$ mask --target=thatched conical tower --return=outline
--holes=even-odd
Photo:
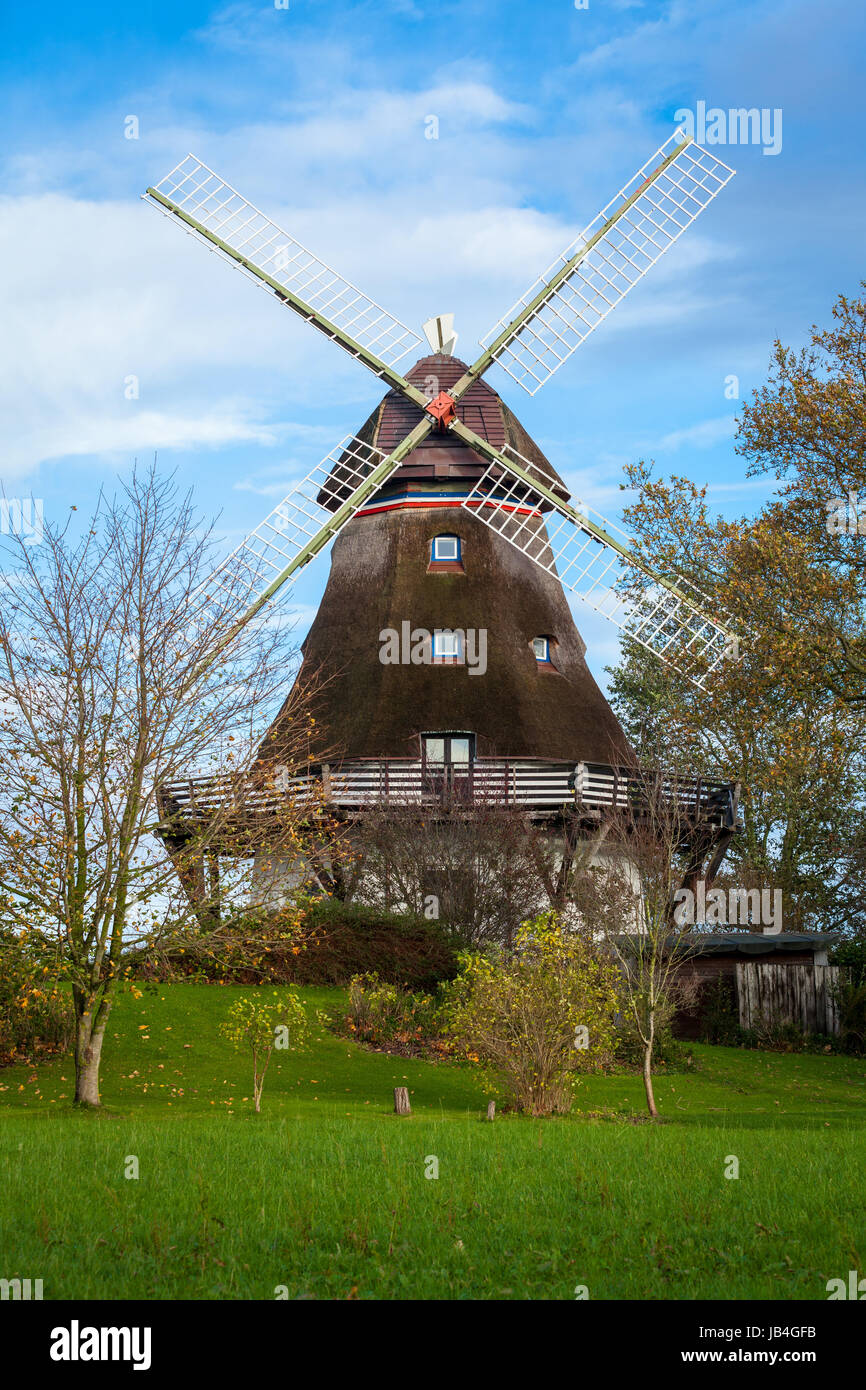
[[[626,738],[585,662],[585,649],[558,579],[538,566],[461,505],[488,463],[449,433],[431,433],[335,539],[327,588],[303,648],[304,662],[297,680],[325,680],[315,704],[322,747],[346,760],[423,757],[426,736],[458,734],[470,737],[470,756],[613,764],[630,760]],[[500,397],[481,380],[462,397],[457,411],[465,423],[500,449],[509,443],[528,459],[555,491],[569,497],[561,479]],[[421,418],[421,410],[396,391],[389,391],[358,436],[388,453]],[[406,375],[424,391],[449,390],[467,369],[457,358],[439,354],[421,359]],[[262,763],[280,762],[282,712],[276,719],[259,752]],[[543,516],[529,502],[514,524],[544,528]],[[442,631],[466,635],[426,644],[420,634]]]

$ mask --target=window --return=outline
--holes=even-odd
[[[463,635],[460,631],[436,630],[433,635],[433,644],[432,649],[434,662],[451,663],[463,663]]]
[[[459,562],[461,558],[461,545],[459,536],[451,534],[444,534],[433,537],[431,555],[431,562]]]
[[[454,767],[465,772],[474,758],[474,735],[466,732],[421,734],[422,761],[428,769],[440,769],[447,767]]]
[[[473,734],[462,732],[421,734],[422,779],[425,790],[438,798],[451,798],[455,793],[462,794],[471,789],[475,751],[475,738]]]
[[[542,636],[534,638],[532,642],[532,649],[537,662],[550,663],[550,641],[548,637]]]

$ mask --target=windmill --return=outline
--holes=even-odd
[[[588,671],[564,594],[565,588],[659,658],[702,686],[736,649],[736,639],[698,591],[647,566],[627,537],[588,508],[572,505],[563,481],[484,377],[495,364],[533,396],[705,210],[734,174],[722,161],[677,130],[485,336],[471,366],[456,359],[453,315],[439,315],[423,326],[431,352],[403,375],[396,364],[423,344],[418,335],[319,259],[193,155],[189,155],[143,198],[354,357],[386,384],[389,393],[358,434],[345,438],[303,478],[217,570],[197,601],[216,604],[240,576],[250,599],[245,613],[222,637],[212,658],[334,539],[331,579],[305,650],[305,662],[339,650],[353,674],[324,716],[346,745],[346,760],[330,777],[331,795],[351,809],[413,776],[397,763],[418,764],[422,783],[433,765],[488,785],[501,775],[503,792],[528,805],[561,811],[564,802],[618,801],[617,761],[631,752],[611,711]],[[459,689],[433,684],[449,664],[467,666],[468,616],[476,611],[491,639],[495,697],[468,678]],[[378,631],[394,631],[403,645],[390,695],[379,687],[386,664],[370,651],[370,625],[356,618],[360,604]],[[703,787],[720,841],[736,819],[730,787]],[[363,628],[366,699],[352,659],[352,623]],[[178,822],[194,795],[166,789],[163,804]],[[279,715],[259,755],[279,757]],[[450,508],[448,532],[428,534],[441,508]],[[413,577],[399,589],[407,557],[413,557]],[[419,605],[432,623],[415,627]]]

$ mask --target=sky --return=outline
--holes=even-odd
[[[32,7],[8,4],[0,14],[0,421],[0,481],[7,497],[42,498],[46,518],[62,522],[72,505],[85,512],[137,459],[174,472],[231,546],[238,543],[307,470],[364,421],[383,393],[380,381],[139,199],[191,150],[310,248],[414,329],[436,313],[454,312],[459,356],[473,361],[480,338],[669,136],[684,110],[758,108],[772,114],[778,148],[736,143],[713,148],[738,173],[705,214],[535,397],[529,397],[496,366],[488,376],[579,498],[617,521],[623,467],[641,458],[708,487],[711,505],[732,516],[754,511],[771,490],[767,479],[748,479],[734,448],[736,411],[765,377],[774,338],[797,348],[840,293],[855,294],[864,271],[866,200],[862,75],[866,50],[866,12],[856,0],[701,0],[526,3],[304,0],[213,5],[162,0],[157,3]],[[574,602],[591,669],[602,684],[618,648],[617,631]],[[324,590],[328,561],[322,556],[281,601],[295,611],[301,640]]]

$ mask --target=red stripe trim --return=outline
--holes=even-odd
[[[408,507],[453,507],[463,505],[460,501],[451,502],[439,500],[423,501],[408,501],[404,500],[375,506],[364,506],[355,514],[358,516],[378,513]],[[488,501],[481,499],[475,499],[467,505],[473,506],[483,505],[497,507],[501,510],[522,515],[541,517],[541,513],[535,509],[509,504]]]

